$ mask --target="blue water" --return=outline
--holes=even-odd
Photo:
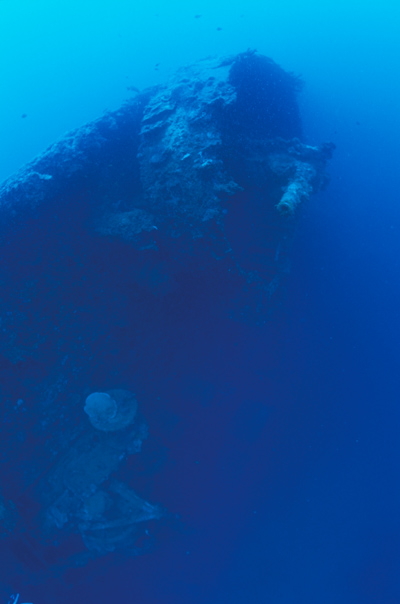
[[[2,585],[2,593],[20,593],[20,603],[49,604],[56,602],[158,604],[396,604],[400,603],[400,236],[399,167],[400,102],[398,29],[400,5],[393,1],[262,1],[147,2],[144,7],[130,1],[0,0],[0,180],[4,179],[66,132],[123,103],[130,94],[128,86],[143,88],[165,80],[177,67],[208,55],[237,53],[253,47],[288,70],[302,76],[306,84],[300,100],[306,138],[311,144],[332,140],[338,146],[329,168],[330,186],[310,200],[300,217],[292,252],[292,267],[285,300],[275,319],[263,327],[252,324],[198,325],[188,346],[183,328],[172,345],[177,355],[151,385],[155,396],[163,392],[163,406],[153,405],[146,415],[152,439],[147,459],[153,458],[153,470],[139,478],[140,487],[181,517],[176,527],[165,528],[152,552],[129,560],[100,560],[86,568],[57,571],[44,582],[21,576],[15,585]],[[178,348],[191,349],[183,364]]]

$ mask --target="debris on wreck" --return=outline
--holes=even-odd
[[[88,416],[93,427],[103,431],[112,431],[124,429],[133,422],[137,409],[137,404],[136,397],[131,393],[127,391],[118,389],[105,392],[95,392],[88,395],[85,402],[84,411]]]
[[[147,528],[143,526],[146,522],[160,518],[165,514],[161,507],[149,503],[137,495],[132,488],[113,477],[118,468],[127,456],[141,452],[142,443],[148,433],[146,424],[137,412],[137,398],[129,391],[115,389],[105,393],[93,393],[86,398],[85,409],[95,430],[85,431],[76,439],[71,441],[68,451],[58,458],[56,465],[46,476],[44,490],[47,498],[43,523],[43,527],[48,539],[56,532],[63,531],[67,533],[72,530],[80,534],[87,549],[93,554],[104,554],[118,550],[131,553],[139,553],[138,541]]]

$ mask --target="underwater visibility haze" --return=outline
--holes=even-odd
[[[289,0],[130,2],[0,0],[0,255],[0,604],[109,604],[398,604],[400,600],[400,229],[398,148],[400,99],[398,26],[400,9],[396,2]]]

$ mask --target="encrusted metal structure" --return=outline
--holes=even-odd
[[[329,143],[315,148],[302,142],[302,129],[296,98],[301,82],[270,59],[251,51],[223,59],[210,58],[179,70],[168,82],[137,94],[122,107],[67,135],[0,187],[1,248],[0,357],[3,438],[0,446],[2,459],[0,515],[3,543],[27,568],[40,570],[55,562],[73,560],[82,563],[88,557],[115,551],[138,554],[149,533],[149,525],[167,516],[163,508],[135,493],[135,476],[118,474],[132,455],[139,454],[148,429],[140,413],[151,405],[147,388],[181,325],[200,322],[207,314],[226,318],[253,315],[264,322],[288,269],[289,245],[299,206],[326,183],[325,167],[333,148]],[[104,417],[118,400],[137,400],[140,412],[127,410],[129,420],[108,431]],[[101,394],[92,400],[103,402],[105,409],[84,411],[85,398],[93,391]],[[79,540],[63,549],[71,534]]]

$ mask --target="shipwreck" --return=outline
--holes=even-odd
[[[90,558],[118,551],[136,555],[145,548],[153,526],[169,516],[161,501],[150,501],[135,489],[135,475],[120,470],[132,457],[140,456],[142,442],[151,437],[151,422],[146,420],[147,389],[182,324],[189,325],[215,312],[226,320],[267,320],[288,272],[292,234],[303,203],[326,184],[326,167],[334,145],[309,146],[304,140],[297,101],[301,81],[258,52],[250,51],[230,57],[206,59],[178,70],[167,82],[137,93],[121,107],[68,134],[0,186],[1,267],[0,337],[1,405],[2,424],[0,490],[0,546],[12,552],[12,559],[37,573],[66,560],[80,565]]]

